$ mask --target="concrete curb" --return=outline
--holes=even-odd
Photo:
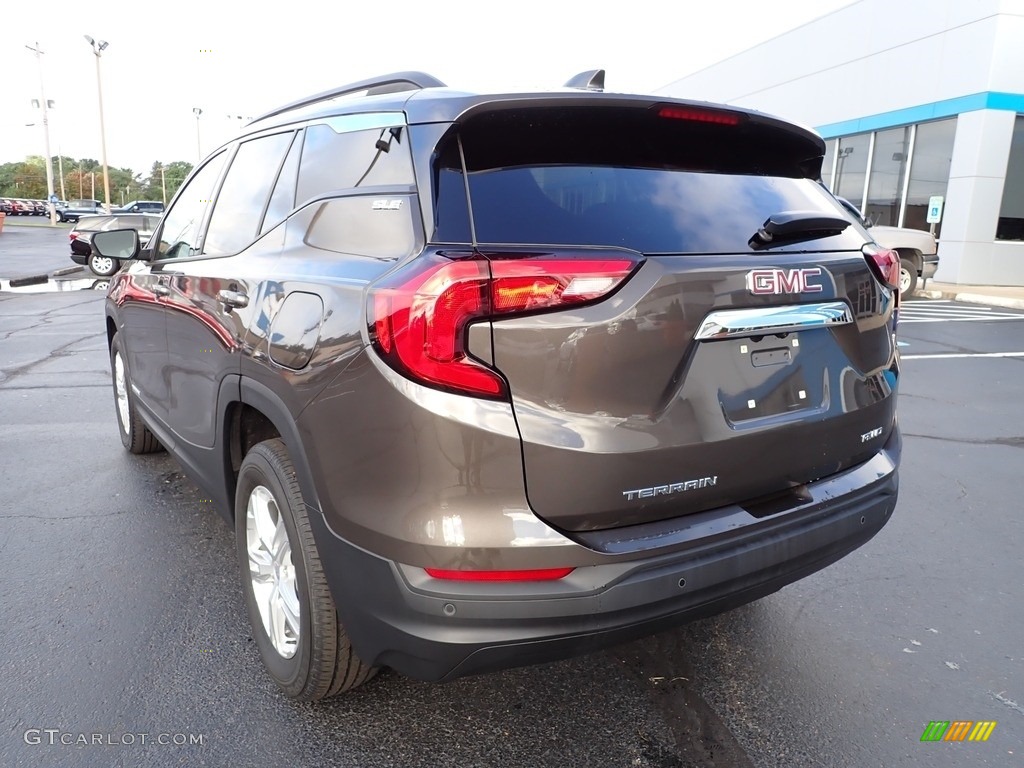
[[[85,266],[77,265],[72,267],[63,268],[53,271],[52,276],[56,277],[69,275],[85,271]]]
[[[956,301],[964,303],[981,304],[1020,310],[1024,310],[1024,298],[1019,298],[990,294],[937,290],[919,290],[914,293],[914,298],[941,299]]]
[[[954,300],[967,303],[985,304],[1013,309],[1024,310],[1024,299],[969,293],[957,293]]]

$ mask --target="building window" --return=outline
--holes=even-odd
[[[833,138],[826,141],[826,152],[823,159],[821,174],[823,183],[826,187],[831,189],[832,175],[836,146],[837,142]]]
[[[1024,240],[1024,116],[1018,115],[1015,120],[1000,212],[995,239],[1004,240]]]
[[[836,170],[836,176],[833,188],[835,194],[848,200],[859,208],[862,204],[867,166],[867,159],[870,142],[870,134],[861,134],[840,139],[837,155]]]
[[[945,197],[957,124],[956,117],[933,122],[919,124],[916,131],[910,175],[902,226],[910,228],[932,231],[938,237],[941,231],[941,221],[933,225],[927,222],[928,207],[931,197]]]
[[[910,158],[912,126],[906,126],[877,132],[872,156],[871,171],[868,185],[867,204],[863,214],[875,225],[898,226],[905,177]]]

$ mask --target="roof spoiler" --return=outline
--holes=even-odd
[[[251,121],[250,125],[281,114],[320,102],[346,95],[366,91],[369,96],[435,87],[446,87],[445,83],[426,73],[415,71],[405,71],[372,78],[344,85],[303,98],[263,114]]]
[[[603,91],[605,86],[605,69],[597,69],[582,72],[576,75],[564,84],[564,87],[595,91]]]

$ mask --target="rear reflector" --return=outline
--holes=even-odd
[[[659,110],[658,117],[724,125],[738,125],[741,119],[739,114],[726,111],[689,107],[666,106]]]
[[[465,581],[510,582],[537,581],[549,581],[561,579],[573,571],[573,567],[524,570],[449,570],[429,568],[424,569],[428,575],[435,579]]]

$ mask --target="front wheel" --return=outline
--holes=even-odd
[[[901,261],[899,281],[900,296],[908,296],[913,295],[917,288],[918,278],[918,272],[913,262],[908,259],[904,258]]]
[[[239,469],[235,506],[236,545],[252,632],[266,670],[286,695],[297,700],[314,701],[355,688],[369,680],[377,670],[363,663],[356,655],[341,624],[324,575],[296,475],[284,443],[278,438],[257,444],[248,452]]]
[[[94,252],[89,255],[88,264],[91,271],[98,276],[105,277],[112,276],[120,268],[120,264],[119,260],[101,255]]]

